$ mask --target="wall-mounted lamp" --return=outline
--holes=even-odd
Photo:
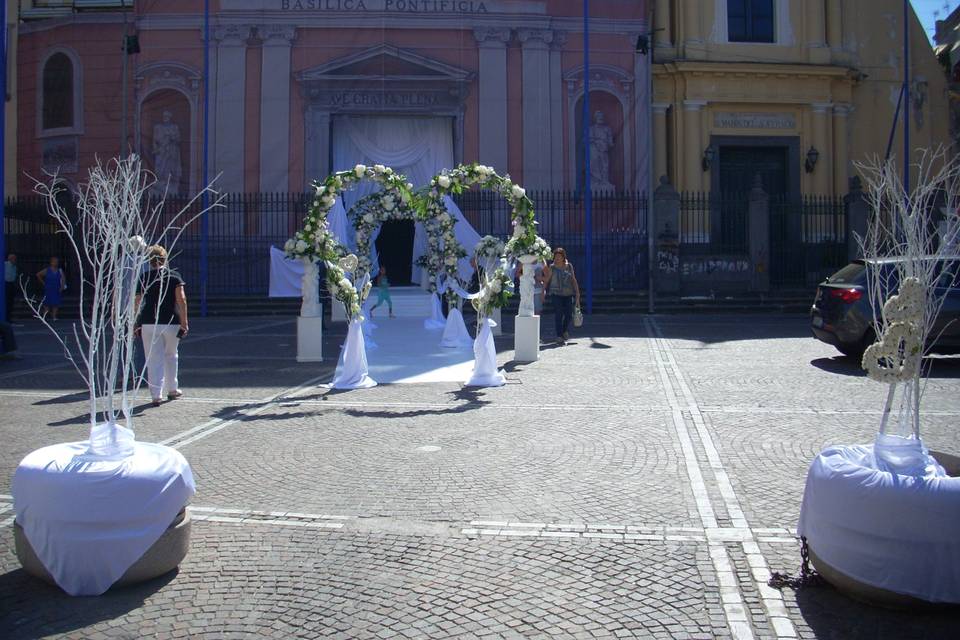
[[[805,171],[808,173],[812,173],[819,158],[819,151],[815,147],[811,146],[809,150],[807,151],[805,159]]]
[[[715,151],[711,144],[704,150],[702,160],[702,167],[703,171],[707,171],[711,168],[713,161],[715,157]]]

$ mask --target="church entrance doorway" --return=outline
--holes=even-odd
[[[413,242],[414,244],[415,225],[413,220],[393,220],[384,222],[375,243],[376,250],[380,265],[386,268],[389,281],[392,286],[407,286],[412,284]],[[374,276],[376,272],[376,265],[371,271]]]

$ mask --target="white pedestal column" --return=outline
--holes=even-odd
[[[536,315],[531,316],[517,316],[515,320],[515,351],[514,360],[518,362],[536,362],[539,358],[540,326],[540,317]]]
[[[501,336],[503,332],[501,324],[502,324],[502,316],[500,308],[495,308],[493,312],[490,317],[497,324],[492,330],[492,334],[495,336]]]
[[[521,299],[515,326],[515,360],[519,362],[536,362],[539,358],[540,326],[540,317],[534,312],[534,270],[532,265],[537,261],[535,256],[522,256],[518,259],[524,266],[520,279],[520,291]]]
[[[317,317],[298,317],[297,322],[297,362],[322,362],[322,315]]]
[[[319,302],[319,269],[317,263],[310,260],[304,260],[304,271],[301,288],[302,299],[301,314],[298,318],[297,329],[297,362],[315,362],[322,361],[322,306]]]

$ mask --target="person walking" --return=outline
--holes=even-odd
[[[15,300],[16,291],[18,284],[18,279],[19,271],[17,265],[17,255],[11,252],[7,257],[4,263],[4,286],[6,322],[12,322],[13,314],[13,307]]]
[[[178,348],[180,341],[189,331],[185,284],[180,275],[167,265],[167,252],[161,245],[155,245],[148,248],[151,269],[138,291],[135,305],[141,309],[137,323],[146,356],[147,382],[153,405],[160,406],[164,392],[169,400],[175,400],[183,395],[179,388],[178,373]]]
[[[555,316],[556,339],[559,344],[565,344],[569,337],[569,331],[573,316],[575,306],[580,307],[580,291],[573,267],[568,261],[566,251],[562,248],[557,248],[554,252],[553,264],[543,267],[543,298],[549,292]]]
[[[37,273],[37,277],[44,291],[44,295],[41,307],[41,314],[45,316],[49,312],[54,322],[58,320],[59,307],[62,305],[62,293],[66,288],[65,278],[62,270],[59,265],[59,258],[55,256],[50,258],[49,266]]]
[[[392,307],[392,301],[389,289],[389,281],[387,277],[386,268],[381,266],[376,278],[378,290],[378,300],[370,309],[370,317],[373,318],[373,310],[386,301],[388,306],[390,318],[394,318]]]

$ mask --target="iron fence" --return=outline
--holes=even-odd
[[[747,195],[740,193],[683,192],[680,199],[679,241],[682,253],[693,254],[745,254],[749,252],[749,224]]]
[[[243,193],[222,195],[217,205],[208,214],[208,263],[207,294],[218,296],[266,295],[269,287],[270,246],[281,247],[301,225],[311,196],[305,193]],[[641,192],[596,194],[593,199],[593,232],[594,286],[598,288],[646,288],[646,198]],[[57,232],[43,200],[35,196],[7,200],[5,222],[9,250],[18,254],[23,273],[36,273],[53,254],[61,257],[69,278],[72,273],[67,239]],[[565,246],[574,265],[585,264],[584,202],[581,194],[570,192],[531,192],[539,223],[538,232],[553,246]],[[163,228],[179,215],[178,222],[159,238],[166,246],[175,245],[170,261],[192,288],[200,285],[201,225],[199,215],[203,207],[199,199],[167,197],[162,204],[159,228]],[[509,206],[501,196],[487,191],[472,191],[456,196],[464,216],[481,235],[509,236],[512,231]],[[76,204],[68,199],[62,203],[70,212],[76,212]],[[144,208],[158,203],[146,201]]]
[[[770,276],[772,284],[779,287],[808,286],[818,282],[847,263],[846,211],[843,199],[825,196],[811,196],[793,197],[784,195],[772,197],[769,203],[770,233]]]
[[[645,192],[636,191],[594,193],[591,200],[593,270],[593,285],[595,289],[625,290],[647,289],[647,246],[646,225],[648,205]],[[581,266],[586,264],[586,205],[583,193],[574,191],[527,191],[535,206],[538,224],[537,232],[554,248],[564,247],[572,264],[576,267],[581,286],[585,285],[586,270]],[[512,232],[510,208],[505,199],[497,193],[481,190],[472,190],[455,196],[455,200],[465,217],[480,235],[510,236]]]

